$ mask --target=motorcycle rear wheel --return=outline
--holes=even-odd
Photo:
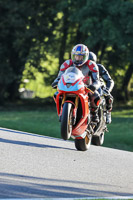
[[[104,139],[104,132],[100,134],[100,136],[93,135],[92,138],[92,142],[90,142],[94,145],[99,146],[103,145]]]
[[[68,140],[70,138],[72,131],[72,123],[73,111],[72,104],[67,102],[65,104],[64,102],[63,109],[61,119],[61,136],[64,140]]]
[[[83,139],[75,139],[75,146],[77,150],[81,151],[85,151],[89,149],[91,142],[91,138],[90,138],[86,135],[87,136]]]

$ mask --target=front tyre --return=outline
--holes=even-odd
[[[91,137],[88,137],[86,134],[86,137],[82,139],[75,139],[75,146],[77,150],[81,151],[85,151],[89,149],[91,142]]]
[[[73,111],[72,104],[67,102],[65,104],[64,102],[63,109],[61,119],[61,136],[64,140],[68,140],[70,138],[72,131],[72,123]]]

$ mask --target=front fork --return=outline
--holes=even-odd
[[[63,96],[62,100],[60,113],[59,117],[59,121],[61,121],[61,117],[62,113],[63,105],[65,102],[69,102],[72,103],[73,107],[74,107],[73,110],[73,125],[76,123],[77,111],[79,98],[78,95],[76,95],[75,102],[68,100],[66,100],[66,94],[63,94]]]
[[[79,99],[78,95],[76,95],[75,102],[74,106],[75,104],[75,106],[73,110],[73,126],[76,122],[77,114],[78,105]]]

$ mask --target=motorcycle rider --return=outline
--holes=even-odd
[[[85,76],[84,81],[85,85],[86,83],[86,87],[90,92],[88,93],[91,105],[91,108],[92,122],[98,123],[99,121],[98,111],[100,99],[100,96],[98,92],[96,91],[100,88],[99,73],[98,67],[94,61],[88,60],[89,56],[89,49],[83,44],[77,44],[77,45],[73,47],[71,54],[71,59],[67,60],[60,66],[60,70],[57,77],[52,84],[53,89],[54,88],[57,88],[58,81],[59,81],[62,75],[68,67],[72,67],[70,66],[76,67],[81,70],[84,76]],[[56,95],[57,95],[56,93],[55,97],[56,99]]]
[[[102,87],[102,90],[105,97],[106,103],[107,114],[106,117],[106,123],[109,124],[111,123],[111,113],[113,102],[113,95],[112,97],[111,92],[114,86],[114,82],[111,77],[109,73],[105,67],[101,64],[97,64],[97,65],[99,69],[99,73],[100,79],[101,77],[106,84],[106,87]],[[97,57],[93,52],[89,52],[89,59],[95,62],[96,64],[97,60]],[[101,88],[98,89],[98,90],[101,95]]]

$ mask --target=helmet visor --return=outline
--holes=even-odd
[[[78,54],[74,53],[72,55],[72,59],[75,64],[78,65],[82,65],[82,62],[83,64],[86,58],[86,56],[82,54]]]

